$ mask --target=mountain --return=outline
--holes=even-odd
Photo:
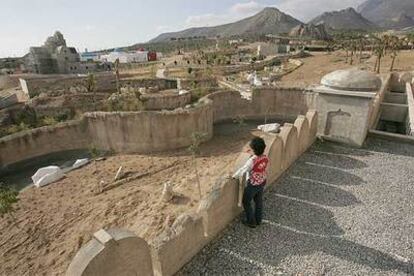
[[[361,4],[357,9],[363,16],[380,26],[384,28],[399,29],[414,26],[414,0],[368,0]]]
[[[257,35],[274,34],[287,33],[294,27],[303,23],[300,21],[282,12],[275,8],[266,8],[254,16],[253,16],[233,23],[211,27],[190,28],[182,31],[162,34],[150,41],[151,42],[162,42],[169,41],[173,38],[207,37],[214,37],[219,36],[223,37],[240,36]]]
[[[353,8],[348,8],[343,10],[338,11],[326,12],[310,21],[309,23],[316,25],[324,23],[328,29],[333,30],[373,30],[377,28],[375,24],[365,18],[360,14]]]
[[[314,25],[312,24],[302,24],[295,27],[289,32],[289,36],[296,37],[304,38],[308,38],[318,40],[327,40],[331,39],[331,38],[326,29],[325,24]]]

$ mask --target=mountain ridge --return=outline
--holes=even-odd
[[[232,23],[210,27],[201,27],[191,28],[176,32],[163,33],[148,42],[161,42],[168,41],[174,38],[203,37],[214,37],[218,36],[225,37],[250,35],[265,34],[274,34],[287,33],[294,27],[303,23],[297,19],[289,15],[282,12],[276,8],[271,7],[267,7],[260,12],[254,15],[237,21]]]
[[[374,30],[378,27],[372,22],[365,18],[353,8],[351,7],[337,11],[333,11],[325,12],[311,20],[308,24],[318,25],[321,24],[325,24],[329,30],[335,30]]]

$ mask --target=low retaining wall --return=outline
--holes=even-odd
[[[141,275],[173,275],[203,248],[206,244],[212,240],[236,218],[242,211],[239,203],[244,187],[229,177],[220,177],[210,193],[204,197],[200,203],[196,212],[192,211],[185,213],[178,217],[172,226],[156,237],[150,245],[153,271],[147,271],[149,259],[145,255],[139,260],[135,260],[134,266],[142,266],[143,270],[136,274]],[[268,187],[275,184],[277,180],[288,167],[305,151],[312,145],[316,138],[318,117],[316,111],[308,111],[305,116],[299,116],[293,124],[285,124],[280,134],[262,134],[267,144],[266,153],[270,159],[268,175]],[[69,268],[68,275],[73,276],[81,276],[97,275],[90,272],[98,271],[105,275],[111,275],[112,271],[116,270],[123,255],[122,249],[112,250],[101,249],[98,253],[96,249],[88,244],[80,249]],[[105,260],[105,267],[110,265],[113,269],[109,272],[104,271],[99,267],[102,263],[82,259],[82,256],[89,256],[94,255],[94,259]],[[128,250],[136,250],[147,253],[148,243],[141,243],[141,247],[137,249],[128,248]],[[240,164],[249,157],[243,152],[235,163]],[[88,267],[89,272],[82,268]]]
[[[53,126],[49,126],[26,131],[0,138],[0,169],[12,164],[22,161],[52,153],[78,149],[87,149],[93,146],[99,149],[113,151],[120,153],[145,153],[159,151],[170,150],[188,146],[192,143],[192,134],[198,132],[206,134],[206,141],[213,136],[213,115],[212,104],[210,100],[204,99],[194,107],[187,109],[177,109],[173,111],[118,112],[112,113],[99,112],[93,113],[86,113],[81,120],[62,123]]]
[[[369,128],[371,129],[375,129],[379,119],[380,114],[381,103],[383,102],[385,95],[390,89],[390,85],[391,81],[393,78],[393,74],[389,74],[383,79],[382,86],[380,90],[377,94],[373,100],[370,112],[369,119]]]
[[[181,107],[185,107],[186,105],[191,103],[192,98],[191,93],[178,94],[178,90],[177,93],[173,93],[167,94],[161,92],[161,94],[153,94],[155,95],[149,94],[143,95],[140,97],[144,104],[146,110],[172,110]]]
[[[213,121],[211,103],[209,102],[195,108],[187,109],[178,109],[173,111],[153,112],[139,112],[93,113],[86,115],[87,124],[92,143],[99,149],[125,153],[148,153],[156,151],[164,151],[189,146],[192,141],[192,134],[197,132],[206,134],[205,140],[209,140],[213,134]]]
[[[157,79],[153,78],[155,79],[121,79],[120,84],[121,87],[143,88],[156,87],[158,91],[159,90],[163,90],[176,89],[177,87],[177,82],[176,80],[164,79]],[[115,90],[116,89],[116,85],[115,84],[114,89]]]
[[[23,91],[27,93],[32,98],[41,94],[42,93],[52,96],[62,95],[68,93],[87,93],[88,77],[85,76],[81,77],[74,75],[70,75],[66,76],[62,75],[53,75],[55,76],[39,77],[32,77],[20,79],[20,85]],[[177,80],[159,79],[120,79],[120,87],[132,87],[136,88],[145,87],[147,88],[152,87],[156,87],[160,90],[174,89],[177,88]],[[114,73],[101,73],[99,74],[95,74],[96,85],[95,90],[99,92],[104,92],[111,93],[116,91],[116,79]]]
[[[407,121],[408,119],[407,126],[407,134],[411,136],[414,136],[414,91],[413,86],[411,83],[407,82],[406,85],[407,100],[408,108],[408,116]]]
[[[78,93],[87,92],[87,77],[79,77],[75,75],[54,75],[50,76],[36,77],[32,77],[24,78],[20,79],[20,85],[23,91],[25,91],[32,98],[41,94],[42,93],[53,96],[61,95],[67,93],[80,92]],[[103,92],[112,92],[116,90],[115,78],[114,74],[110,73],[104,73],[95,75],[96,83],[96,91]]]
[[[62,123],[55,126],[47,126],[7,136],[0,139],[0,169],[7,166],[24,160],[28,160],[36,157],[52,153],[80,149],[87,149],[89,146],[90,140],[87,123],[83,120]]]
[[[232,120],[238,117],[242,117],[248,119],[264,118],[266,116],[289,121],[293,121],[299,114],[304,115],[307,111],[315,106],[316,93],[298,88],[260,88],[253,91],[251,101],[240,97],[240,93],[235,91],[224,91],[211,94],[206,96],[213,101],[214,117],[214,122]]]

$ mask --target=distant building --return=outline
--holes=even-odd
[[[135,52],[125,52],[118,49],[115,49],[114,51],[106,55],[102,55],[100,58],[100,61],[114,63],[118,58],[120,63],[139,63],[151,61],[156,61],[159,57],[158,58],[158,53],[141,49]]]
[[[290,51],[290,46],[289,44],[275,43],[262,43],[258,45],[257,50],[257,55],[260,56],[272,56],[280,54],[288,54]]]
[[[26,69],[30,72],[40,74],[60,74],[81,73],[85,73],[96,68],[96,65],[92,63],[88,64],[82,64],[81,61],[80,56],[74,47],[68,47],[64,38],[60,32],[56,32],[55,34],[47,39],[43,46],[30,48],[29,53],[25,58]]]
[[[88,52],[84,52],[79,54],[80,56],[80,61],[83,62],[99,62],[100,60],[100,55],[98,53]]]

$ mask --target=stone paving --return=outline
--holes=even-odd
[[[265,223],[258,228],[254,229],[246,228],[237,220],[214,242],[209,245],[177,274],[182,275],[414,275],[414,146],[375,139],[369,140],[364,148],[356,149],[330,143],[317,143],[295,163],[292,167],[265,195]]]

